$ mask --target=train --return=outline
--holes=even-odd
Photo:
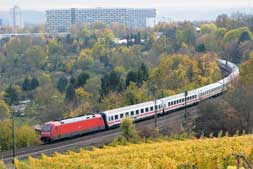
[[[203,100],[219,95],[226,91],[229,85],[233,80],[239,76],[239,68],[234,64],[230,62],[221,59],[218,61],[221,68],[231,72],[229,75],[215,83],[186,92],[175,95],[138,104],[128,106],[120,108],[113,109],[91,115],[86,115],[82,116],[58,121],[54,121],[48,122],[42,125],[41,131],[40,138],[43,143],[49,143],[54,141],[85,134],[105,130],[119,126],[124,118],[128,117],[132,119],[134,122],[152,117],[156,114],[161,115],[196,104],[197,104]]]

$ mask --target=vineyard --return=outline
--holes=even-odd
[[[66,153],[65,155],[56,153],[53,157],[50,157],[43,155],[41,159],[29,158],[28,162],[23,162],[16,160],[16,168],[19,169],[27,168],[34,169],[45,169],[49,168],[60,169],[71,169],[75,168],[84,169],[136,169],[181,169],[193,168],[204,169],[221,169],[236,165],[236,161],[232,154],[233,153],[244,153],[252,162],[253,158],[253,136],[228,137],[207,139],[179,140],[159,140],[155,142],[136,144],[132,144],[125,146],[106,146],[102,149],[94,148],[91,150],[85,150],[81,149],[79,153],[71,152]]]

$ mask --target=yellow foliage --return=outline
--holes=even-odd
[[[179,55],[181,54],[174,55],[170,55],[162,57],[160,63],[159,67],[152,69],[149,76],[149,81],[157,85],[159,89],[164,92],[170,94],[172,90],[177,93],[203,86],[209,83],[217,82],[221,77],[221,73],[217,62],[218,56],[214,53],[209,52],[207,53],[199,54],[192,57],[185,55]]]
[[[102,149],[94,149],[91,151],[80,150],[80,153],[76,153],[70,152],[65,155],[57,154],[53,157],[47,157],[43,155],[42,159],[37,159],[29,158],[29,168],[35,169],[48,168],[60,169],[65,168],[86,168],[101,169],[99,168],[108,169],[114,168],[127,169],[165,169],[188,168],[203,168],[207,169],[222,168],[230,166],[229,169],[233,169],[230,167],[236,165],[236,160],[232,157],[232,153],[237,153],[242,152],[249,155],[253,146],[253,138],[252,134],[247,136],[218,138],[208,139],[198,139],[179,141],[165,141],[167,140],[151,143],[131,144],[127,146],[110,147],[106,146]],[[227,161],[223,159],[228,159]]]
[[[77,89],[75,89],[75,91],[77,96],[80,97],[89,97],[90,95],[87,91],[83,90],[85,89],[81,87]]]
[[[118,66],[114,68],[114,71],[121,73],[122,73],[126,72],[125,68],[122,66]]]
[[[75,63],[75,61],[76,60],[72,59],[70,60],[65,64],[65,68],[66,72],[69,72],[69,74],[72,70]]]
[[[253,50],[250,54],[250,56],[249,60],[248,60],[241,65],[240,70],[240,77],[241,81],[245,84],[252,84],[253,82]]]
[[[0,169],[6,169],[5,165],[4,165],[3,161],[0,160]]]
[[[82,60],[86,58],[86,57],[90,57],[91,53],[91,50],[89,49],[82,49],[80,52],[79,57],[80,55],[79,60]]]

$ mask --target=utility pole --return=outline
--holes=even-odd
[[[155,117],[154,115],[155,119],[155,128],[157,128],[158,127],[157,122],[157,103],[156,105],[157,100],[156,95],[156,91],[154,91],[155,103]],[[156,89],[155,88],[155,90],[156,90]]]
[[[156,85],[152,85],[151,87],[151,91],[153,95],[154,99],[155,106],[154,109],[154,116],[155,122],[154,120],[155,124],[155,128],[157,128],[158,127],[157,122],[157,99],[156,94],[157,86]]]
[[[12,145],[12,149],[13,159],[12,163],[14,164],[14,160],[16,155],[16,151],[15,138],[15,113],[13,110],[12,115],[12,141],[13,141]]]
[[[187,99],[188,91],[185,91],[185,111],[184,116],[186,120],[187,117]]]

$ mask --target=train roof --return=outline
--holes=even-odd
[[[86,115],[78,117],[71,118],[58,121],[52,121],[45,124],[52,124],[56,126],[63,124],[67,124],[76,122],[83,121],[89,119],[99,118],[102,116],[99,114],[96,114],[92,115]]]
[[[120,112],[129,112],[133,110],[140,109],[142,107],[144,108],[153,104],[155,104],[155,103],[154,99],[153,101],[149,101],[142,103],[137,104],[124,107],[114,109],[105,111],[102,113],[108,114],[112,114]],[[157,99],[157,104],[158,106],[161,102],[160,99]]]

